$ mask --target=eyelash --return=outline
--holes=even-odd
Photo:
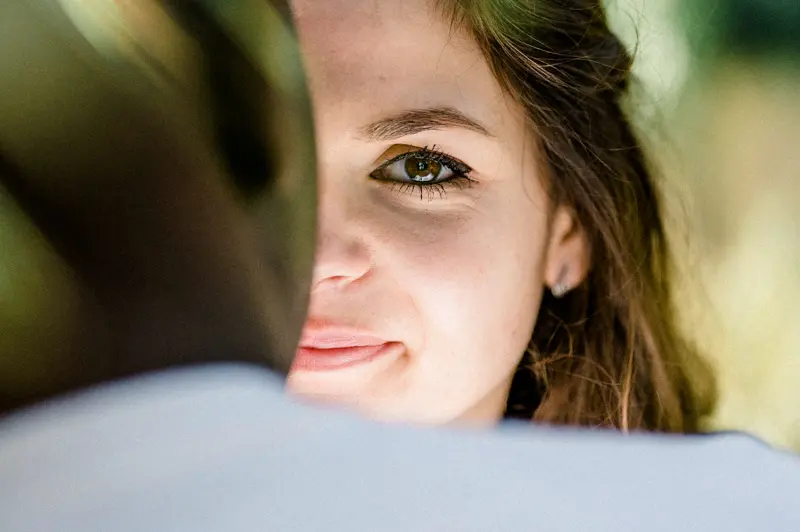
[[[438,195],[439,199],[444,199],[447,194],[447,188],[454,187],[461,189],[471,186],[478,182],[468,175],[473,171],[469,166],[441,151],[437,150],[435,146],[430,149],[426,146],[419,150],[403,153],[383,163],[375,170],[369,174],[370,178],[390,184],[393,191],[403,194],[419,193],[419,199],[423,201],[423,197],[426,193],[430,202]],[[384,170],[397,162],[412,157],[437,162],[453,172],[453,176],[444,181],[433,183],[399,181],[385,177]]]

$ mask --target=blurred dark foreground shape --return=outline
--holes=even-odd
[[[263,1],[196,2],[140,0],[3,0],[0,13],[0,287],[0,411],[86,385],[174,365],[236,360],[287,370],[302,323],[313,249],[315,197],[312,131],[297,48],[284,17]]]

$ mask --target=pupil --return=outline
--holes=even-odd
[[[420,158],[409,158],[406,162],[406,171],[412,180],[425,182],[434,180],[439,174],[441,170],[441,166],[438,162]]]

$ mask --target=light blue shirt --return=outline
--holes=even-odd
[[[299,405],[284,396],[281,380],[257,369],[228,365],[170,371],[97,388],[5,419],[0,425],[0,532],[174,531],[213,532],[260,531],[579,532],[800,532],[800,459],[769,448],[751,437],[735,434],[706,437],[623,435],[598,431],[558,430],[519,424],[492,431],[416,428],[375,424],[344,413]]]

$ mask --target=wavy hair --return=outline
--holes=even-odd
[[[555,204],[572,208],[591,246],[591,268],[584,283],[560,299],[545,295],[529,347],[512,384],[506,415],[549,423],[671,432],[694,432],[714,402],[710,374],[691,344],[678,332],[671,294],[672,263],[657,189],[642,147],[621,105],[630,85],[632,57],[610,29],[600,0],[437,0],[456,30],[469,32],[477,42],[504,90],[523,106],[546,164],[547,187]]]

